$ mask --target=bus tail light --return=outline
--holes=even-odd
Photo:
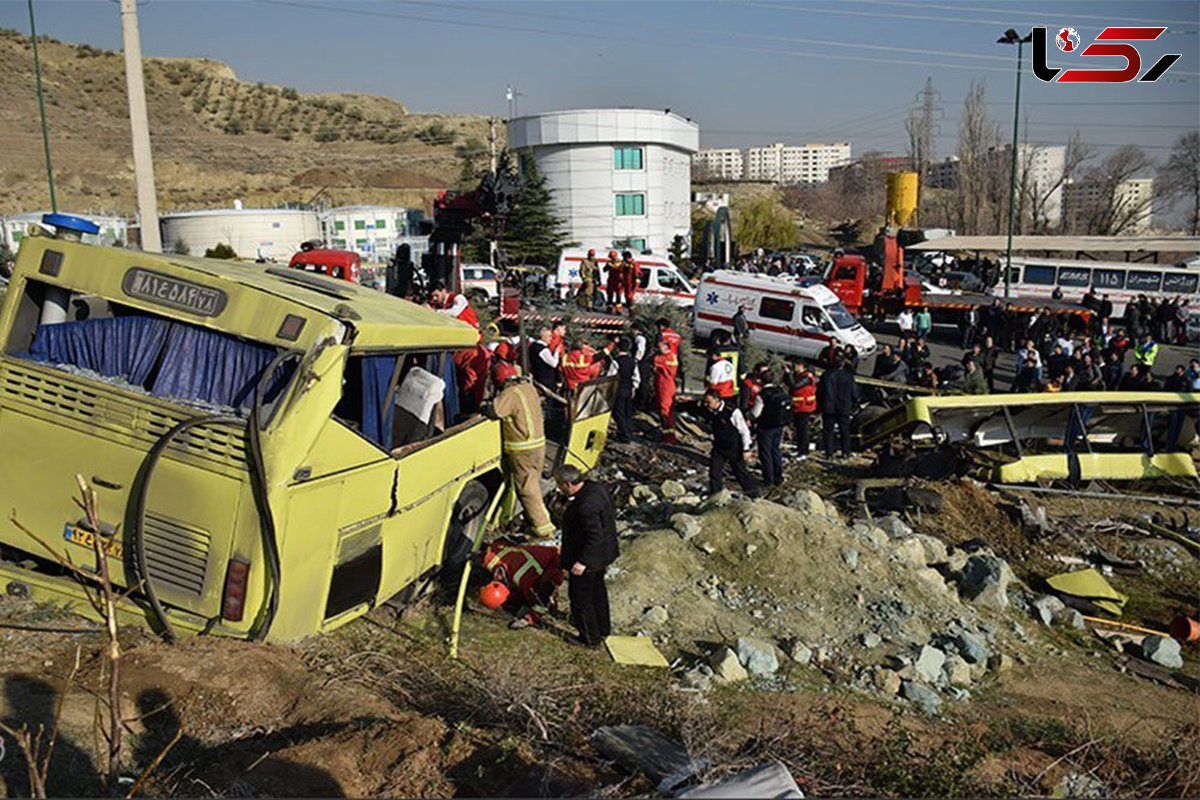
[[[238,558],[232,558],[228,564],[225,580],[222,607],[222,617],[226,620],[232,622],[240,622],[243,618],[250,566],[250,561]]]

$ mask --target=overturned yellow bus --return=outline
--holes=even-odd
[[[16,527],[15,519],[76,564],[91,564],[94,537],[101,537],[116,584],[137,588],[121,606],[122,622],[140,622],[169,633],[210,633],[283,642],[336,628],[417,584],[449,559],[465,557],[478,530],[516,506],[501,472],[500,423],[460,411],[451,352],[477,343],[477,331],[464,323],[358,285],[279,267],[128,251],[43,235],[24,239],[0,314],[0,509],[0,579],[8,594],[60,602],[89,614],[84,591],[56,559]],[[561,442],[548,448],[548,467],[567,460],[587,469],[594,465],[605,442],[612,392],[611,378],[581,388]],[[74,505],[76,474],[88,479],[99,495],[101,522],[95,531]]]

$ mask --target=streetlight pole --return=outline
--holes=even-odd
[[[1012,146],[1010,154],[1010,181],[1006,259],[1004,275],[1004,296],[1007,301],[1010,296],[1012,255],[1015,213],[1015,201],[1019,120],[1020,86],[1021,74],[1023,70],[1023,44],[1032,41],[1032,32],[1023,38],[1013,29],[1008,29],[996,43],[1017,44],[1018,53],[1014,109]]]
[[[56,194],[47,125],[39,55],[33,5],[33,0],[28,0],[28,7],[35,71],[37,95],[38,100],[50,201],[52,212],[57,213]]]

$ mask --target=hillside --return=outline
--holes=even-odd
[[[323,189],[334,203],[369,202],[428,205],[432,192],[453,184],[460,171],[456,148],[481,148],[488,135],[484,117],[413,114],[393,99],[363,94],[301,94],[293,88],[240,81],[231,67],[204,58],[147,59],[145,75],[160,208],[164,210],[229,205],[235,197],[252,206],[308,200]],[[132,212],[136,206],[122,53],[40,37],[39,46],[59,205],[69,210]],[[31,47],[27,35],[0,29],[0,137],[0,214],[48,207]]]

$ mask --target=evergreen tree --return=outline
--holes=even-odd
[[[535,158],[523,159],[521,181],[506,222],[501,242],[509,264],[534,264],[542,266],[552,266],[556,264],[563,248],[569,246],[563,226],[566,221],[555,214],[552,193],[538,167]],[[510,155],[505,151],[500,158],[499,170],[512,171],[513,167]]]
[[[689,266],[688,247],[687,243],[682,235],[675,235],[673,238],[669,248],[669,259],[676,267],[685,270]]]

